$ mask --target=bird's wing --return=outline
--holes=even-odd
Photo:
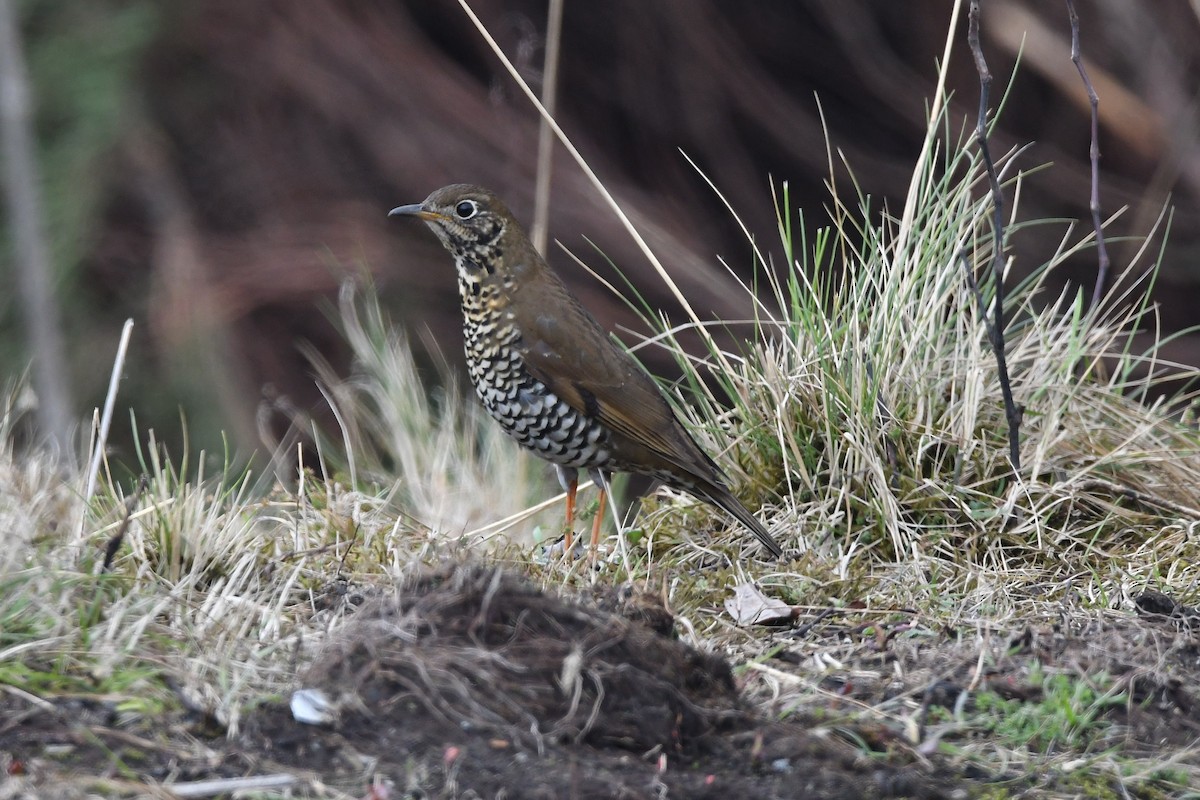
[[[603,328],[554,275],[545,284],[545,301],[537,308],[525,309],[518,321],[523,336],[522,349],[527,370],[576,410],[599,420],[612,430],[701,479],[722,484],[720,470],[691,438],[676,418],[669,404],[652,379],[631,356],[614,342]]]

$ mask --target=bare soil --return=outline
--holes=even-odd
[[[1030,772],[962,754],[979,731],[938,730],[936,720],[986,689],[1023,703],[1039,703],[1041,689],[1028,681],[1030,664],[1082,678],[1104,672],[1123,686],[1125,700],[1105,707],[1107,734],[1091,748],[1196,765],[1200,728],[1200,614],[1161,594],[1144,594],[1130,611],[1036,627],[1014,620],[1008,630],[990,632],[999,656],[981,659],[978,631],[915,631],[911,623],[865,625],[834,615],[815,615],[809,623],[764,633],[782,647],[758,668],[735,673],[724,658],[697,650],[676,639],[671,615],[652,598],[613,591],[568,601],[497,569],[447,567],[360,607],[297,682],[330,697],[336,711],[326,725],[299,724],[284,701],[255,708],[232,739],[215,721],[195,711],[128,719],[102,695],[38,699],[13,691],[0,696],[0,756],[6,771],[0,798],[233,796],[228,785],[199,795],[192,781],[267,775],[289,776],[290,787],[252,796],[387,798],[410,797],[605,798],[919,798],[1124,796],[1114,782],[1067,792],[1070,773]],[[744,698],[764,695],[763,672],[804,675],[797,652],[836,651],[843,667],[828,672],[808,702],[767,716]],[[916,699],[917,738],[890,714],[866,722],[862,710],[905,696]],[[919,745],[940,739],[960,745],[951,751]],[[1171,797],[1168,790],[1138,796]]]

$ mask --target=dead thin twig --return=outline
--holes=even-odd
[[[301,782],[298,776],[290,774],[272,774],[240,777],[170,783],[164,786],[175,796],[189,798],[211,797],[236,792],[246,792],[260,790],[279,790],[295,786]]]
[[[1013,397],[1005,352],[1003,253],[1005,243],[1004,200],[997,171],[988,146],[987,117],[992,77],[983,55],[979,40],[980,0],[972,0],[969,13],[968,41],[980,80],[980,99],[975,136],[987,172],[993,204],[992,272],[994,284],[994,320],[988,328],[989,337],[996,358],[1008,429],[1009,455],[1014,473],[1020,473],[1020,428],[1024,409],[1016,404]],[[986,308],[980,310],[986,318]]]
[[[102,572],[109,572],[130,525],[134,511],[137,507],[143,494],[148,486],[148,477],[144,474],[139,481],[133,495],[127,500],[125,514],[120,526],[117,531],[106,544],[102,568]]]
[[[1088,95],[1090,107],[1090,173],[1091,183],[1089,203],[1096,238],[1098,263],[1096,280],[1090,306],[1092,310],[1097,308],[1103,295],[1110,265],[1102,226],[1099,196],[1099,171],[1098,164],[1100,156],[1098,122],[1098,95],[1089,77],[1081,57],[1079,17],[1073,0],[1066,0],[1071,30],[1071,60],[1075,64]]]

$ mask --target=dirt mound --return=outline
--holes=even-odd
[[[338,718],[327,728],[290,724],[281,708],[266,708],[251,724],[245,742],[281,762],[292,762],[365,787],[379,774],[410,787],[469,788],[483,796],[534,797],[654,797],[669,791],[687,797],[721,796],[840,798],[875,796],[941,797],[938,778],[915,766],[865,758],[846,743],[802,726],[776,723],[757,718],[741,705],[728,663],[631,619],[595,606],[569,603],[498,569],[455,567],[422,576],[401,590],[362,609],[331,642],[301,683],[334,699]],[[645,618],[643,604],[629,603],[630,617]]]
[[[380,715],[407,699],[416,699],[428,713],[540,749],[550,742],[583,742],[644,752],[652,749],[697,754],[710,745],[710,734],[747,723],[747,715],[740,709],[729,665],[617,615],[563,602],[502,571],[479,569],[454,569],[421,577],[408,589],[359,613],[304,681],[333,694],[353,693],[363,709]]]

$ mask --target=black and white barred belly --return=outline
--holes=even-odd
[[[519,350],[520,334],[513,326],[505,326],[500,318],[470,321],[464,327],[468,369],[477,394],[490,415],[521,445],[551,463],[570,468],[587,468],[603,466],[610,460],[606,433],[603,426],[570,406],[524,368]]]

